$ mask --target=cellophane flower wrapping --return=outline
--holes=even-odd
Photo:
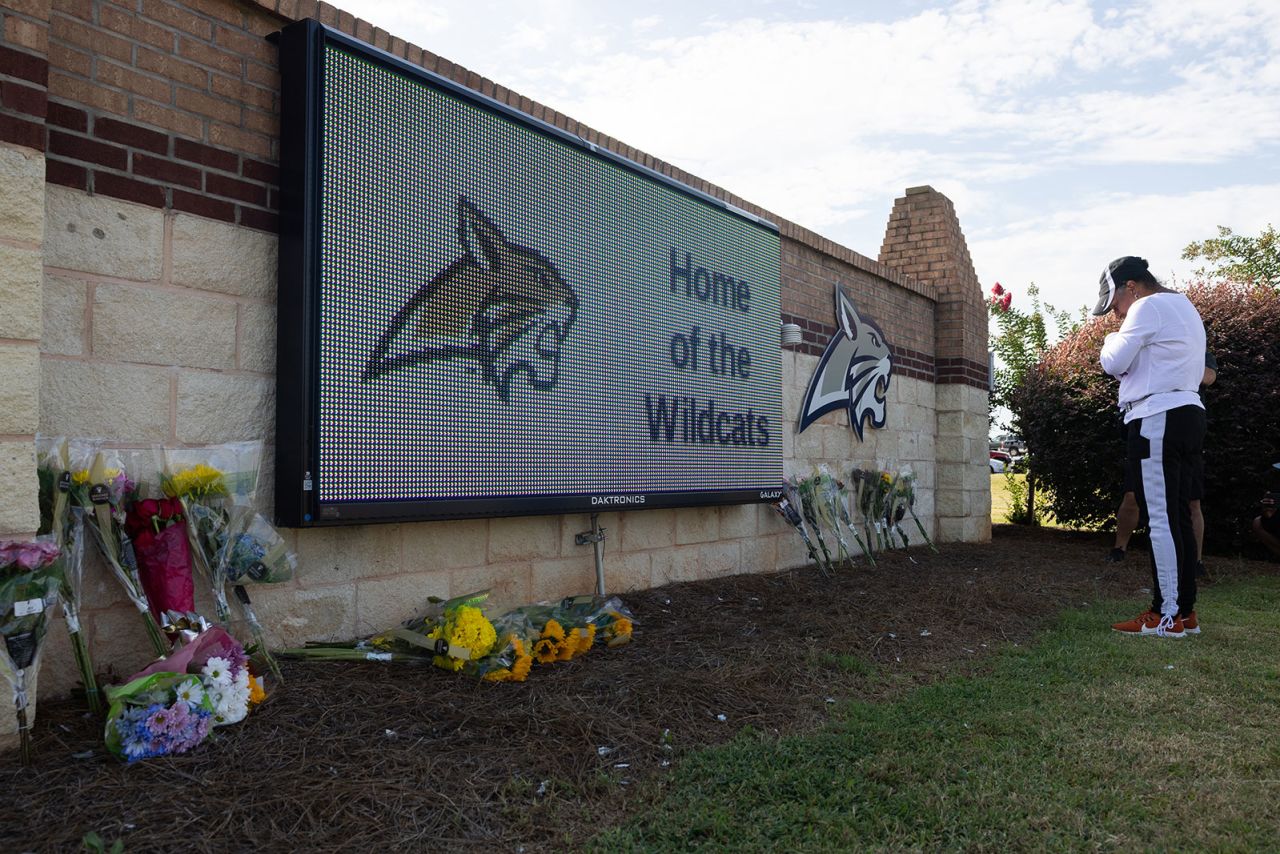
[[[192,562],[185,521],[185,512],[180,499],[165,496],[161,489],[159,476],[143,478],[143,455],[139,452],[125,462],[135,482],[133,500],[127,505],[124,526],[132,542],[140,579],[153,615],[157,621],[163,622],[165,614],[170,611],[183,613],[192,611],[195,607]],[[157,449],[147,453],[153,467],[159,462]]]
[[[82,511],[72,515],[71,499],[72,473],[68,440],[64,437],[51,437],[38,434],[36,438],[40,510],[41,516],[39,536],[59,545],[63,561],[63,582],[59,590],[59,599],[85,694],[86,704],[91,712],[98,713],[103,708],[88,646],[81,628],[80,617],[83,592],[84,543],[85,531]]]
[[[162,655],[168,652],[170,645],[160,632],[140,577],[132,541],[125,528],[126,506],[136,498],[136,484],[129,476],[119,451],[101,448],[99,441],[86,439],[72,441],[69,445],[73,472],[70,492],[72,506],[82,511],[84,524],[104,561],[142,616],[146,631],[157,654]],[[88,467],[81,467],[87,459]]]
[[[0,637],[0,675],[9,686],[19,725],[21,758],[24,764],[30,764],[29,722],[26,711],[38,668],[49,619],[63,583],[63,562],[58,544],[48,541],[9,541],[0,542]]]
[[[445,600],[431,599],[421,614],[404,622],[400,627],[373,636],[367,643],[374,649],[407,655],[419,655],[430,654],[433,665],[455,672],[462,669],[468,662],[480,659],[489,654],[498,639],[493,625],[483,613],[482,604],[489,596],[489,591],[485,590]]]
[[[195,449],[164,449],[162,487],[165,495],[180,500],[186,517],[188,537],[194,566],[205,579],[213,593],[219,623],[230,624],[231,613],[227,590],[226,564],[223,553],[231,539],[233,515],[251,512],[256,491],[262,447],[261,442],[242,442]]]
[[[630,641],[634,618],[617,597],[603,597],[584,595],[564,599],[557,603],[543,603],[516,608],[499,618],[494,625],[504,630],[509,626],[528,626],[523,638],[528,644],[528,653],[537,664],[548,664],[571,660],[588,652],[598,641],[614,647]]]
[[[237,506],[230,509],[226,530],[219,538],[219,574],[232,584],[284,582],[292,578],[296,569],[297,559],[277,530],[260,514],[247,507]]]
[[[252,673],[244,647],[221,627],[214,626],[197,633],[174,652],[134,675],[126,684],[106,689],[111,702],[104,734],[105,744],[114,755],[129,762],[185,752],[199,745],[215,727],[239,723],[264,695],[262,678]]]

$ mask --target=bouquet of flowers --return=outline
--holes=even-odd
[[[83,592],[84,527],[83,511],[78,508],[73,516],[70,504],[70,491],[73,477],[68,443],[65,438],[36,435],[41,519],[39,536],[48,539],[61,549],[63,560],[63,582],[59,590],[59,597],[89,710],[96,714],[102,710],[101,698],[87,644],[83,635],[79,618]]]
[[[521,640],[535,663],[545,664],[571,660],[588,652],[600,638],[610,646],[619,646],[630,641],[634,618],[618,598],[584,595],[566,598],[555,604],[539,604],[513,609],[495,621],[495,626],[505,630],[510,628],[512,634]]]
[[[159,483],[154,480],[144,480],[139,473],[143,468],[140,455],[128,461],[127,467],[136,483],[124,520],[124,527],[131,539],[142,585],[147,595],[153,617],[161,622],[167,612],[191,612],[194,607],[194,589],[191,554],[186,532],[184,508],[179,500],[162,495]],[[158,449],[147,452],[153,466],[158,460]]]
[[[88,469],[76,469],[72,474],[70,490],[71,504],[83,510],[84,523],[108,567],[142,616],[145,629],[158,656],[169,652],[169,644],[160,631],[141,580],[131,540],[124,526],[126,507],[136,496],[136,485],[126,473],[117,451],[90,449],[83,443],[72,442],[71,459],[91,459]]]
[[[803,502],[798,489],[792,481],[784,480],[783,485],[783,498],[772,505],[776,512],[799,533],[806,546],[810,560],[819,566],[825,575],[827,571],[810,535],[808,526],[801,514]]]
[[[0,541],[0,634],[4,642],[0,646],[0,674],[11,687],[19,728],[21,761],[25,765],[31,764],[31,747],[26,709],[29,703],[28,690],[37,671],[50,612],[57,600],[62,581],[62,564],[58,544],[48,541],[26,542]]]
[[[232,616],[227,588],[231,586],[253,637],[257,652],[279,679],[279,669],[267,648],[263,630],[244,587],[245,581],[276,582],[291,578],[297,562],[276,530],[253,509],[262,443],[245,441],[203,449],[169,449],[165,450],[163,493],[180,502],[187,520],[187,533],[195,566],[208,583],[214,596],[217,620],[228,626]]]
[[[70,521],[69,503],[72,474],[69,445],[66,437],[51,437],[37,433],[36,441],[39,494],[40,526],[38,534],[51,536],[55,542],[63,542],[64,532]]]
[[[459,671],[469,662],[480,659],[489,654],[497,641],[496,631],[479,606],[490,595],[487,590],[445,600],[431,597],[422,614],[404,622],[400,626],[360,640],[334,643],[308,643],[305,647],[279,651],[282,656],[323,660],[367,660],[392,662],[429,663],[450,671]]]
[[[890,509],[887,518],[892,518],[904,545],[908,543],[906,534],[902,529],[900,523],[906,513],[909,512],[923,540],[934,554],[939,552],[928,536],[914,509],[915,501],[915,476],[908,467],[895,475],[890,496]]]
[[[202,743],[214,727],[236,723],[244,719],[250,709],[266,697],[262,679],[251,673],[244,648],[221,627],[209,627],[195,615],[183,615],[181,620],[172,621],[167,625],[189,641],[172,654],[134,675],[127,683],[106,689],[111,704],[104,733],[105,744],[112,754],[129,762],[188,751]]]
[[[545,664],[572,659],[588,651],[601,638],[610,646],[624,645],[631,639],[634,618],[619,599],[590,596],[570,597],[555,605],[543,604],[515,608],[490,622],[479,607],[489,594],[483,591],[447,600],[431,599],[424,613],[393,629],[360,640],[342,643],[310,643],[302,648],[281,650],[282,656],[323,660],[365,660],[430,664],[452,672],[461,672],[489,681],[526,681],[534,661]]]

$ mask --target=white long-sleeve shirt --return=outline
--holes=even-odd
[[[1204,407],[1197,392],[1204,373],[1206,338],[1202,321],[1195,307],[1184,294],[1170,292],[1159,292],[1134,301],[1119,331],[1106,335],[1100,359],[1103,370],[1120,379],[1119,402],[1126,422],[1190,404]]]

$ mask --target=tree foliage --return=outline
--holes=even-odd
[[[1218,226],[1218,237],[1188,244],[1184,249],[1182,257],[1186,260],[1205,259],[1209,264],[1196,270],[1196,274],[1206,279],[1225,280],[1280,288],[1280,237],[1273,226],[1268,225],[1257,238],[1236,234],[1228,227]]]
[[[1243,534],[1271,477],[1270,464],[1280,458],[1280,290],[1228,282],[1195,283],[1186,291],[1205,322],[1209,349],[1219,364],[1217,383],[1200,391],[1207,410],[1208,432],[1205,445],[1206,492],[1202,502],[1206,523],[1205,551],[1234,551],[1249,540]],[[1037,475],[1048,490],[1050,511],[1063,524],[1098,528],[1111,525],[1121,496],[1124,450],[1119,435],[1120,420],[1116,404],[1117,382],[1103,373],[1097,360],[1105,334],[1119,327],[1113,315],[1086,323],[1052,347],[1009,395],[1009,405],[1036,460]]]

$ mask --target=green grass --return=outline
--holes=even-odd
[[[993,524],[1005,524],[1010,522],[1008,515],[1011,505],[1011,498],[1005,473],[991,474],[990,479],[992,499],[991,510],[991,519]],[[1057,521],[1043,504],[1042,500],[1038,497],[1036,503],[1041,515],[1040,525],[1048,527],[1060,527]],[[1025,484],[1025,474],[1013,474],[1014,479],[1020,483]],[[1025,492],[1023,499],[1025,503]]]
[[[1203,635],[1179,640],[1120,636],[1107,625],[1133,610],[1132,603],[1103,605],[1061,616],[1030,646],[1008,648],[996,656],[988,673],[926,686],[893,703],[849,705],[837,723],[815,733],[778,739],[744,730],[732,743],[685,756],[659,803],[631,825],[605,831],[592,842],[601,851],[948,850],[1280,850],[1280,614],[1280,579],[1262,578],[1217,585],[1202,604]]]

